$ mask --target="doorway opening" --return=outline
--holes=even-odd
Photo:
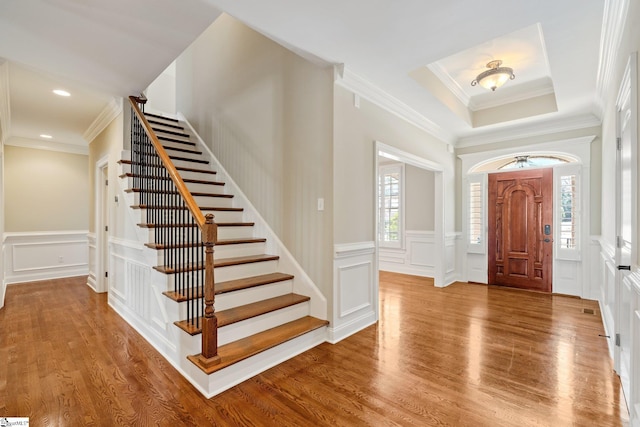
[[[108,292],[109,288],[108,268],[109,264],[109,202],[108,181],[109,175],[108,156],[104,156],[96,164],[95,189],[95,222],[96,244],[95,262],[96,284],[96,292]]]
[[[443,169],[441,165],[376,141],[375,146],[375,231],[377,262],[377,272],[382,268],[396,272],[433,277],[435,287],[445,287],[445,244],[443,204],[444,206]],[[425,217],[412,220],[412,214],[407,215],[407,209],[421,209]],[[431,228],[431,230],[412,230],[407,228],[407,218],[409,225],[418,224],[415,228]],[[420,197],[429,199],[426,203]]]
[[[546,292],[552,292],[553,207],[553,170],[548,168],[488,174],[488,183],[488,284]]]

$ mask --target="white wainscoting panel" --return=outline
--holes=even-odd
[[[97,255],[96,238],[95,233],[87,233],[88,245],[88,260],[89,260],[87,284],[90,287],[95,291],[97,291],[97,282],[96,275],[97,267],[96,263],[97,259]]]
[[[132,325],[164,354],[168,355],[175,360],[176,356],[176,342],[179,342],[176,327],[170,322],[167,310],[178,310],[177,305],[161,294],[167,289],[167,276],[152,269],[150,260],[157,254],[136,241],[111,237],[109,241],[110,254],[109,277],[109,304]]]
[[[41,280],[87,275],[89,271],[89,255],[87,235],[87,230],[81,231],[39,232],[11,233],[5,233],[4,238],[5,276],[5,283],[9,284]]]
[[[611,357],[614,358],[615,334],[615,328],[614,323],[616,310],[615,295],[615,263],[614,259],[615,253],[615,249],[611,246],[601,242],[600,263],[601,276],[600,280],[601,286],[598,300],[600,305],[603,324],[605,331],[605,335],[610,337],[607,341]]]
[[[334,245],[334,278],[333,311],[331,326],[329,330],[329,341],[335,343],[378,321],[378,287],[375,246],[375,242],[358,242],[360,243]]]
[[[486,254],[466,253],[467,269],[467,281],[471,282],[487,284],[488,282],[488,269],[487,267],[488,263]]]
[[[556,259],[553,268],[552,293],[577,296],[582,296],[582,261],[562,260]]]
[[[435,239],[433,231],[413,231],[407,230],[404,235],[405,249],[379,248],[379,266],[380,270],[426,277],[434,277],[435,271]]]
[[[462,233],[447,233],[445,236],[445,256],[444,260],[445,268],[445,278],[444,282],[445,286],[450,284],[460,279],[461,275],[457,269],[458,263],[458,254],[460,253],[459,246],[461,246],[462,240]]]
[[[636,270],[624,278],[624,281],[629,291],[629,310],[630,323],[628,326],[629,336],[630,340],[626,349],[630,352],[626,357],[622,356],[621,364],[627,365],[620,368],[627,370],[629,382],[628,390],[624,390],[631,420],[640,420],[640,271]],[[626,328],[622,327],[623,334]]]

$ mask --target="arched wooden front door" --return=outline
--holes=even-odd
[[[553,197],[553,170],[549,168],[489,174],[489,267],[489,284],[500,285],[547,292],[551,292],[553,229],[552,201]]]

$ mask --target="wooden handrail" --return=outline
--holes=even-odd
[[[214,307],[215,295],[214,262],[214,245],[217,240],[217,225],[213,220],[213,215],[209,214],[205,217],[182,179],[173,163],[163,147],[145,116],[139,108],[138,103],[144,104],[147,100],[140,97],[129,96],[132,108],[143,127],[158,156],[187,208],[193,217],[201,232],[201,236],[204,247],[205,268],[204,283],[204,316],[202,326],[202,353],[196,357],[203,366],[210,366],[220,363],[220,358],[217,353],[217,320]]]
[[[170,177],[184,201],[188,209],[193,216],[201,230],[205,226],[206,220],[200,209],[177,171],[177,170],[155,134],[145,116],[140,110],[138,106],[139,98],[130,95],[129,99],[133,110],[142,124],[145,131],[167,171]]]

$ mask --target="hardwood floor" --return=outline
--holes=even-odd
[[[598,310],[597,302],[459,282],[444,289],[434,289],[430,279],[381,272],[380,289],[380,322],[334,345],[326,343],[208,400],[203,397],[107,305],[106,294],[97,295],[85,285],[85,277],[8,286],[4,310],[0,310],[0,416],[29,416],[32,426],[385,426],[618,426],[626,424],[627,414],[618,379],[612,369],[599,316],[582,312],[583,308]]]

